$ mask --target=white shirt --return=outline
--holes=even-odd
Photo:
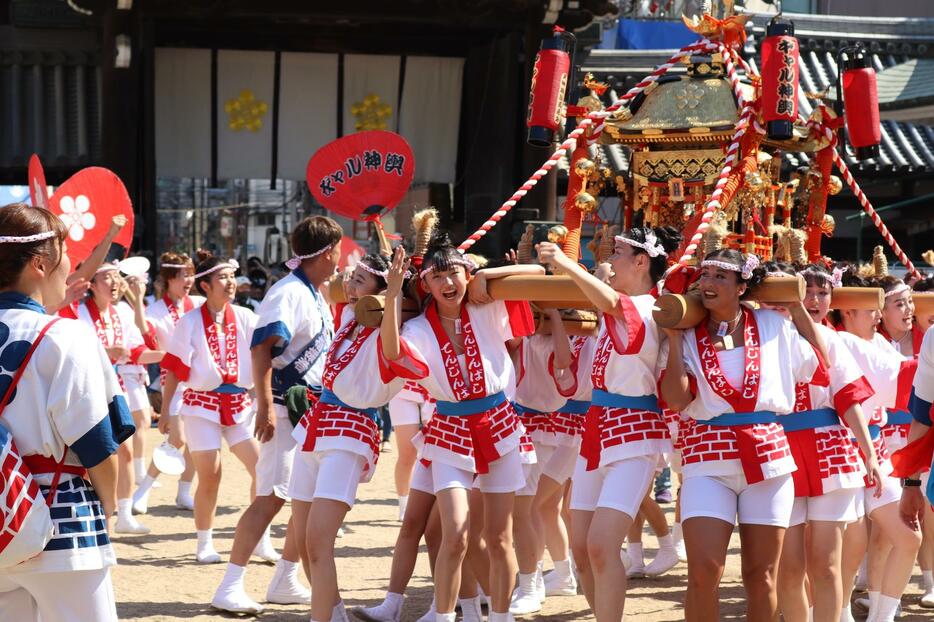
[[[380,407],[388,403],[403,387],[404,379],[396,377],[389,370],[388,364],[381,360],[379,330],[375,330],[366,338],[353,358],[332,381],[332,390],[339,399],[349,406],[360,409]],[[331,364],[349,349],[353,341],[353,332],[334,346],[335,350],[331,357]],[[348,305],[342,315],[341,329],[354,319],[354,309]]]
[[[551,413],[557,410],[566,402],[566,398],[562,397],[554,383],[546,380],[551,375],[549,369],[549,361],[553,359],[554,351],[554,344],[552,335],[533,335],[523,340],[521,351],[522,355],[521,363],[522,367],[515,394],[515,402],[520,405],[533,410],[546,413]]]
[[[786,414],[794,410],[796,383],[810,382],[819,366],[819,359],[815,350],[797,331],[792,322],[775,311],[767,310],[757,310],[752,312],[757,322],[760,342],[760,378],[754,411],[763,411]],[[688,406],[683,410],[683,414],[699,421],[707,421],[722,414],[734,412],[730,403],[714,391],[706,380],[695,336],[695,328],[684,331],[683,340],[684,357],[687,372],[696,378],[697,394]],[[731,380],[731,385],[741,393],[743,382],[740,376]],[[727,359],[738,355],[727,353]]]
[[[592,379],[595,388],[599,385],[597,369],[605,361],[603,381],[609,393],[633,397],[657,394],[657,379],[660,366],[664,364],[667,350],[662,347],[661,335],[652,317],[652,311],[656,299],[650,295],[628,297],[620,294],[619,306],[625,311],[625,317],[621,318],[607,313],[603,314],[593,360],[594,375]],[[626,353],[632,342],[634,348],[640,339],[642,343],[634,353]]]
[[[162,364],[168,369],[174,369],[175,362],[170,359],[170,355],[188,370],[188,379],[180,378],[188,388],[198,391],[212,391],[224,383],[223,377],[211,353],[207,342],[201,308],[186,313],[179,321],[166,350],[166,358]],[[238,378],[234,384],[247,390],[253,387],[252,362],[250,346],[256,320],[256,315],[248,309],[231,304],[237,328]],[[222,365],[225,354],[225,343],[224,334],[219,330],[218,337]]]

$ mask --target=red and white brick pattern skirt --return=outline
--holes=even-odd
[[[367,464],[361,476],[360,483],[368,482],[373,476],[379,455],[380,431],[375,421],[364,413],[350,408],[319,402],[304,415],[293,432],[293,436],[300,446],[301,451],[322,451],[332,449],[339,449],[359,455],[366,459]]]
[[[419,450],[419,458],[428,462],[436,461],[445,463],[467,471],[477,472],[473,443],[467,417],[443,415],[437,412],[425,427],[413,438],[413,442]],[[500,457],[520,446],[523,428],[511,404],[505,402],[485,412],[490,421],[490,432],[494,446]],[[527,443],[531,448],[531,439]]]
[[[734,428],[723,426],[710,426],[701,421],[694,421],[693,425],[682,426],[680,430],[681,436],[682,471],[685,478],[706,475],[719,476],[744,474]],[[755,443],[757,461],[764,480],[794,472],[796,466],[782,426],[777,423],[751,425]]]

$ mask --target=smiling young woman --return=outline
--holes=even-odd
[[[696,422],[683,440],[682,522],[688,557],[688,586],[685,610],[687,621],[719,619],[718,588],[733,527],[738,518],[742,543],[743,578],[748,600],[747,619],[757,622],[771,622],[777,613],[775,575],[784,533],[790,522],[794,499],[792,475],[796,465],[778,416],[794,411],[797,384],[827,385],[826,350],[810,316],[801,303],[789,305],[791,321],[772,310],[753,310],[741,301],[765,274],[756,257],[721,249],[704,257],[698,287],[709,316],[698,327],[684,331],[670,330],[667,368],[660,386],[667,405]]]

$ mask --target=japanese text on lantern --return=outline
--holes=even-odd
[[[347,158],[342,167],[320,179],[319,186],[320,191],[325,197],[329,197],[336,192],[339,186],[344,184],[362,173],[364,169],[368,171],[381,171],[386,174],[396,174],[402,177],[406,156],[401,154],[390,152],[383,153],[376,150],[365,150],[362,155],[358,154]]]
[[[795,93],[796,51],[797,41],[790,37],[782,37],[777,46],[777,50],[781,54],[782,66],[779,71],[777,85],[776,114],[789,116],[795,114]]]

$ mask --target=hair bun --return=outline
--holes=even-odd
[[[198,264],[206,261],[214,257],[213,253],[207,249],[199,248],[196,252],[196,259]]]
[[[677,249],[683,240],[683,236],[681,232],[671,226],[655,227],[654,232],[658,240],[664,248],[666,253],[670,254]]]

